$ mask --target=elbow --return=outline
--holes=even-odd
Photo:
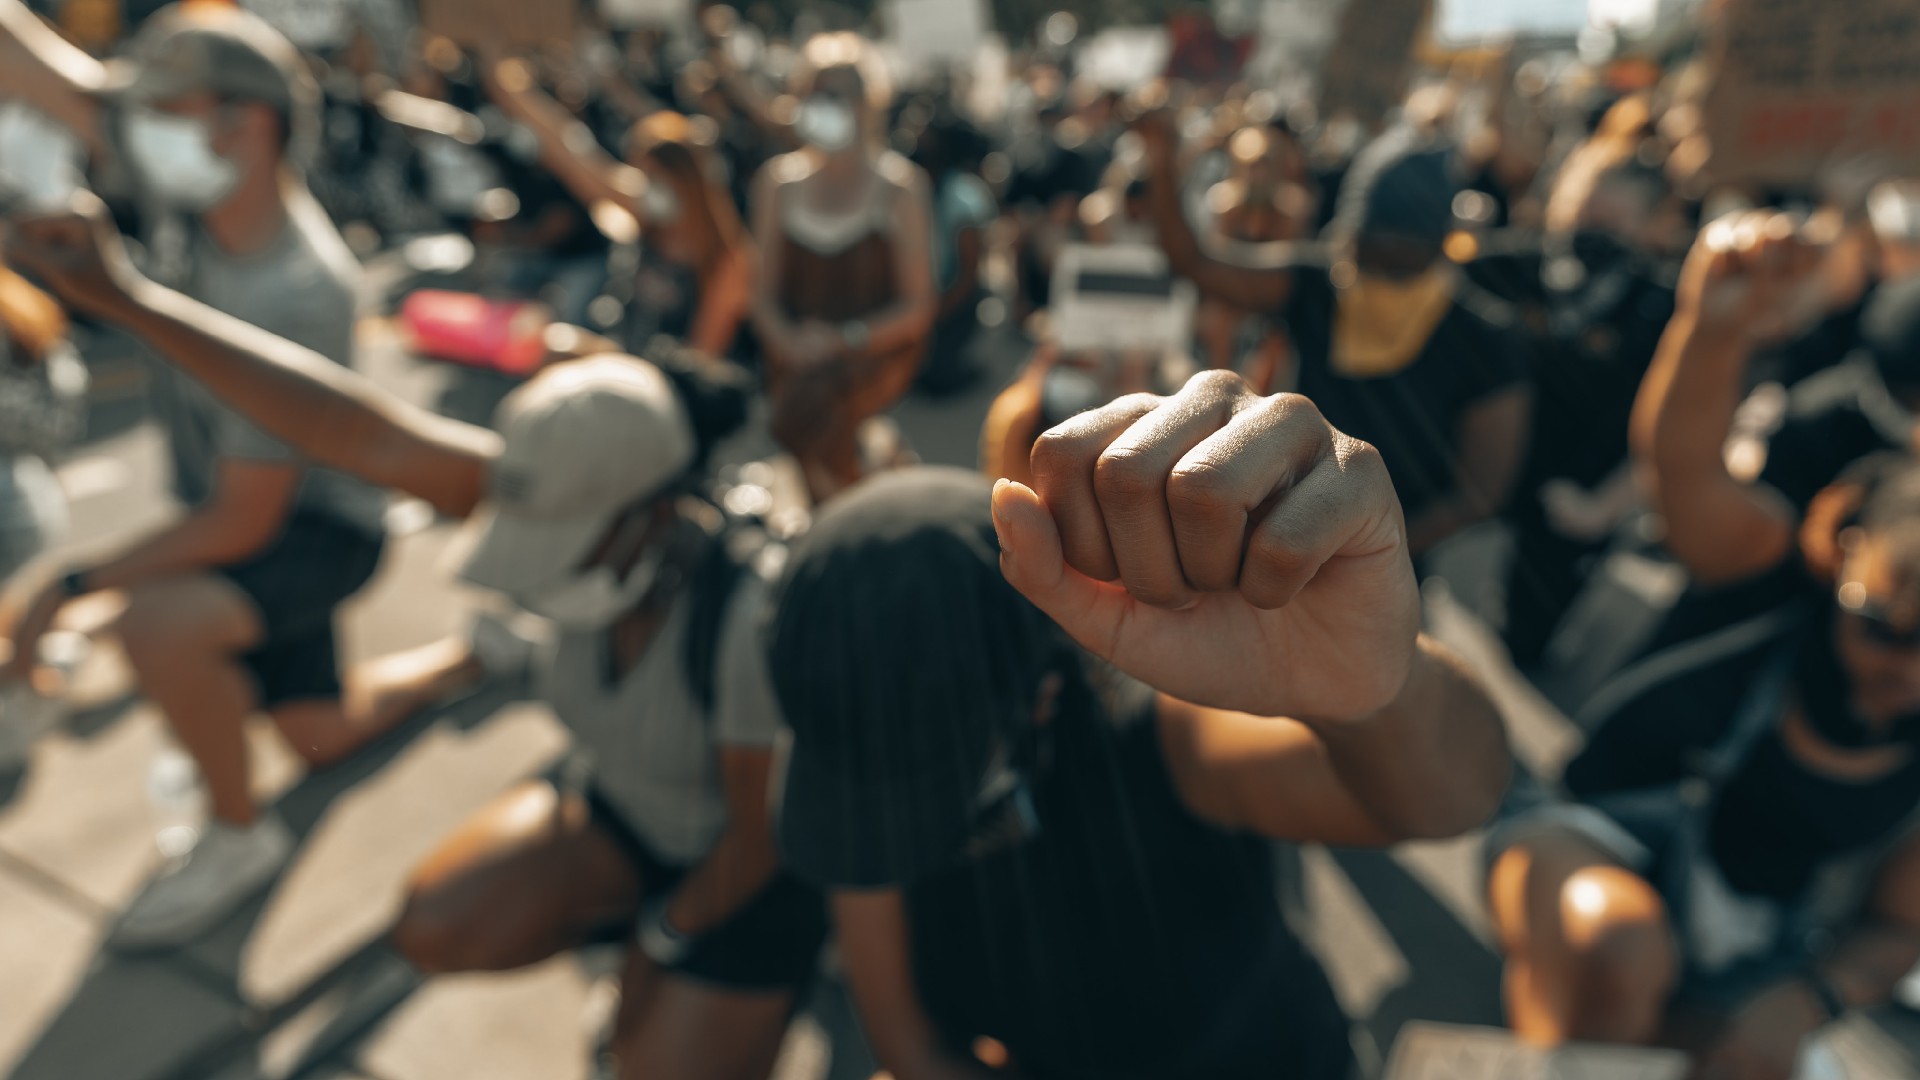
[[[1448,840],[1467,834],[1489,823],[1496,814],[1511,783],[1514,764],[1503,730],[1495,730],[1482,740],[1484,745],[1475,753],[1457,762],[1437,781],[1415,809],[1401,820],[1380,822],[1396,842]]]

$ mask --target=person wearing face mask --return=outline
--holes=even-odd
[[[470,525],[453,558],[465,581],[501,592],[558,624],[557,643],[537,664],[535,686],[574,733],[580,755],[552,778],[521,785],[472,817],[417,869],[392,938],[426,973],[511,970],[599,940],[631,944],[613,1050],[622,1076],[764,1077],[776,1057],[799,990],[810,979],[825,930],[820,898],[780,872],[766,798],[778,717],[759,632],[785,549],[728,520],[704,497],[708,453],[746,419],[746,381],[733,367],[680,357],[660,367],[628,356],[602,355],[550,366],[502,403],[494,431],[418,411],[298,345],[257,331],[139,277],[97,213],[24,223],[13,252],[78,308],[125,327],[253,420],[318,461],[405,492]]]
[[[1585,717],[1597,734],[1563,777],[1566,799],[1531,790],[1515,797],[1490,842],[1489,900],[1505,952],[1507,1016],[1520,1039],[1546,1047],[1574,1041],[1672,1046],[1697,1054],[1695,1076],[1717,1080],[1786,1080],[1802,1075],[1817,1034],[1856,1011],[1885,1003],[1920,953],[1920,616],[1920,460],[1890,452],[1858,463],[1816,499],[1793,550],[1792,587],[1764,614],[1718,627],[1626,670],[1596,693]]]
[[[1515,543],[1507,574],[1504,638],[1516,665],[1525,670],[1541,662],[1555,629],[1586,582],[1592,564],[1640,502],[1631,474],[1627,436],[1634,399],[1674,310],[1672,271],[1650,254],[1649,232],[1670,194],[1662,171],[1640,161],[1638,144],[1593,142],[1576,151],[1563,166],[1548,203],[1546,233],[1505,232],[1487,236],[1466,270],[1473,281],[1514,306],[1532,346],[1528,354],[1535,393],[1533,436],[1518,489],[1505,515]]]
[[[145,695],[157,704],[207,780],[213,821],[189,856],[173,862],[125,912],[114,941],[127,949],[163,946],[193,938],[274,877],[292,854],[293,837],[282,821],[255,806],[243,730],[250,714],[265,711],[303,759],[316,766],[338,761],[401,719],[418,703],[396,698],[344,701],[334,621],[337,608],[371,581],[384,546],[383,495],[355,478],[315,466],[186,379],[163,369],[152,390],[171,451],[174,487],[187,514],[109,559],[84,566],[54,566],[15,581],[0,605],[0,633],[13,643],[13,660],[0,678],[27,678],[40,639],[64,604],[82,595],[113,590],[127,600],[111,631],[122,641]],[[180,289],[215,310],[304,345],[343,367],[352,364],[360,267],[308,191],[299,168],[318,118],[316,90],[294,46],[255,17],[230,7],[171,7],[148,21],[121,60],[89,89],[98,119],[122,151],[145,199],[180,226]]]
[[[510,115],[540,136],[541,160],[586,206],[611,205],[623,209],[642,225],[642,261],[635,281],[632,324],[626,329],[629,343],[637,347],[664,333],[718,359],[733,355],[744,329],[751,300],[756,260],[753,244],[723,184],[711,149],[702,142],[694,122],[679,113],[657,112],[634,124],[628,139],[629,164],[620,162],[602,152],[586,126],[534,83],[524,62],[509,60],[491,65],[487,85],[492,98]]]
[[[1417,557],[1468,526],[1487,519],[1504,507],[1524,461],[1531,408],[1521,344],[1506,306],[1468,283],[1443,251],[1458,187],[1451,154],[1404,128],[1387,133],[1362,152],[1348,172],[1324,246],[1290,245],[1217,256],[1203,249],[1182,207],[1177,132],[1170,109],[1146,113],[1136,124],[1148,147],[1154,222],[1175,272],[1194,281],[1202,294],[1243,310],[1265,311],[1283,319],[1295,353],[1298,391],[1313,399],[1335,425],[1376,445],[1386,460],[1407,515],[1410,544]]]
[[[778,839],[794,871],[826,886],[845,972],[878,1062],[897,1080],[1251,1078],[1343,1080],[1353,1074],[1348,1026],[1318,964],[1288,928],[1275,899],[1274,840],[1374,846],[1466,830],[1492,810],[1510,767],[1496,710],[1476,683],[1418,631],[1419,603],[1396,500],[1378,454],[1332,429],[1303,397],[1258,398],[1235,375],[1207,372],[1170,397],[1131,396],[1051,431],[1034,454],[1035,489],[948,469],[912,468],[874,478],[826,508],[796,548],[777,600],[769,664],[789,731],[780,744]]]
[[[882,148],[890,91],[883,65],[868,42],[853,33],[819,35],[805,46],[793,85],[799,104],[792,128],[806,148],[772,161],[755,181],[752,202],[755,235],[764,261],[753,304],[753,323],[769,361],[766,374],[774,437],[799,460],[814,502],[823,502],[883,463],[864,461],[860,428],[903,396],[915,377],[935,320],[937,299],[931,252],[933,221],[927,176],[905,158]]]

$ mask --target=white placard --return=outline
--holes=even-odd
[[[1675,1051],[1613,1046],[1581,1045],[1545,1050],[1520,1043],[1510,1031],[1415,1022],[1405,1027],[1389,1060],[1385,1080],[1684,1080],[1691,1066],[1688,1057]]]
[[[1189,349],[1197,295],[1192,283],[1173,278],[1164,252],[1150,245],[1067,245],[1060,250],[1052,280],[1052,323],[1059,347],[1065,351],[1106,350],[1165,352]]]
[[[897,50],[901,60],[910,65],[941,64],[972,60],[986,42],[991,29],[991,17],[986,0],[893,0],[891,14],[892,35],[889,43]]]
[[[241,0],[241,6],[259,16],[283,34],[298,47],[310,51],[325,51],[341,47],[348,43],[356,25],[350,0]]]
[[[1165,27],[1117,27],[1103,31],[1086,43],[1077,59],[1077,72],[1104,88],[1124,92],[1136,90],[1162,75],[1172,54],[1173,44]]]
[[[611,28],[623,30],[641,28],[672,27],[690,23],[693,18],[693,0],[598,0],[598,9]]]

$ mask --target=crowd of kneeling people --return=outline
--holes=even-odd
[[[938,223],[971,197],[885,147],[886,91],[861,38],[829,34],[804,48],[793,145],[751,184],[749,229],[677,113],[642,121],[628,162],[586,150],[520,59],[481,57],[481,87],[540,136],[540,160],[569,186],[631,207],[680,287],[656,313],[685,346],[638,357],[593,340],[516,388],[485,427],[416,409],[351,369],[357,266],[289,163],[313,99],[286,42],[246,15],[162,14],[143,33],[132,84],[86,87],[85,67],[47,62],[46,113],[125,147],[135,171],[189,227],[190,273],[172,282],[136,261],[97,200],[8,222],[0,288],[0,406],[40,393],[19,415],[71,427],[70,316],[120,328],[159,356],[184,521],[89,567],[1,561],[0,680],[32,680],[39,641],[79,596],[126,593],[113,630],[213,796],[206,834],[122,916],[117,946],[164,948],[200,935],[287,865],[293,838],[252,796],[243,722],[265,711],[310,764],[326,766],[487,672],[486,648],[440,647],[341,675],[332,616],[379,564],[386,492],[465,521],[450,573],[552,623],[532,685],[574,737],[573,753],[471,816],[414,871],[392,940],[425,973],[513,970],[598,941],[629,945],[611,1054],[622,1077],[765,1077],[831,943],[877,1061],[900,1080],[975,1076],[1348,1079],[1357,1069],[1348,1025],[1319,960],[1276,903],[1277,842],[1375,848],[1486,829],[1486,881],[1513,1032],[1539,1046],[1589,1042],[1685,1048],[1706,1078],[1786,1080],[1810,1036],[1887,999],[1920,960],[1920,701],[1920,280],[1906,264],[1916,238],[1861,215],[1835,228],[1764,209],[1724,215],[1675,244],[1653,234],[1676,195],[1644,153],[1645,102],[1619,103],[1558,168],[1538,236],[1458,251],[1459,153],[1412,120],[1357,153],[1320,211],[1287,182],[1248,180],[1284,219],[1256,250],[1196,235],[1180,115],[1162,107],[1129,119],[1137,167],[1117,207],[1219,311],[1263,314],[1284,330],[1284,360],[1251,378],[1225,369],[1062,406],[1046,349],[994,405],[982,474],[882,460],[858,434],[905,393],[930,342],[979,296],[977,234],[959,251]],[[1581,705],[1586,744],[1558,777],[1519,770],[1483,678],[1424,630],[1420,579],[1442,541],[1497,518],[1514,538],[1505,634],[1518,666],[1530,670],[1637,497],[1692,583],[1650,644]],[[716,497],[716,455],[761,395],[812,506],[804,530],[778,529]],[[45,501],[46,469],[21,436],[0,495]],[[1764,431],[1742,435],[1759,369],[1792,386]],[[763,359],[761,384],[721,358],[750,330]],[[0,41],[44,60],[60,48],[1,18]]]

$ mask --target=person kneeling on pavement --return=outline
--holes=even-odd
[[[1420,606],[1399,503],[1376,451],[1334,430],[1303,397],[1256,397],[1236,375],[1208,373],[1172,397],[1131,396],[1052,430],[1035,450],[1035,489],[953,470],[912,469],[872,479],[831,504],[796,547],[777,602],[770,664],[789,731],[780,753],[777,835],[794,871],[826,886],[848,978],[879,1062],[899,1080],[994,1075],[991,1065],[1039,1078],[1289,1077],[1345,1080],[1352,1064],[1348,1028],[1321,968],[1285,924],[1275,901],[1272,839],[1368,846],[1461,833],[1491,815],[1510,770],[1501,719],[1481,688],[1419,628]]]
[[[12,252],[78,308],[126,327],[249,418],[314,460],[420,498],[450,517],[473,519],[458,571],[468,582],[499,591],[559,624],[558,644],[541,662],[534,681],[585,753],[552,778],[521,785],[474,815],[417,870],[393,936],[400,951],[429,973],[514,969],[599,940],[631,943],[613,1052],[623,1076],[764,1076],[772,1066],[800,990],[811,979],[826,926],[820,895],[780,872],[766,800],[779,719],[758,632],[783,550],[703,499],[711,450],[746,419],[745,376],[712,360],[660,366],[608,354],[552,365],[502,403],[495,432],[419,411],[298,346],[239,323],[137,276],[97,202],[85,214],[21,223]]]
[[[1580,1041],[1679,1046],[1703,1055],[1697,1076],[1738,1080],[1788,1080],[1817,1032],[1857,1010],[1884,1003],[1920,957],[1920,462],[1891,453],[1863,461],[1814,501],[1791,572],[1751,586],[1774,594],[1772,609],[1691,640],[1624,671],[1593,705],[1599,734],[1568,771],[1589,793],[1561,802],[1532,789],[1517,791],[1504,824],[1492,838],[1491,902],[1506,957],[1509,1019],[1521,1038],[1544,1045]],[[1631,773],[1609,763],[1635,745],[1611,734],[1622,719],[1635,734],[1663,730],[1690,746],[1686,779],[1643,787],[1598,781]]]

